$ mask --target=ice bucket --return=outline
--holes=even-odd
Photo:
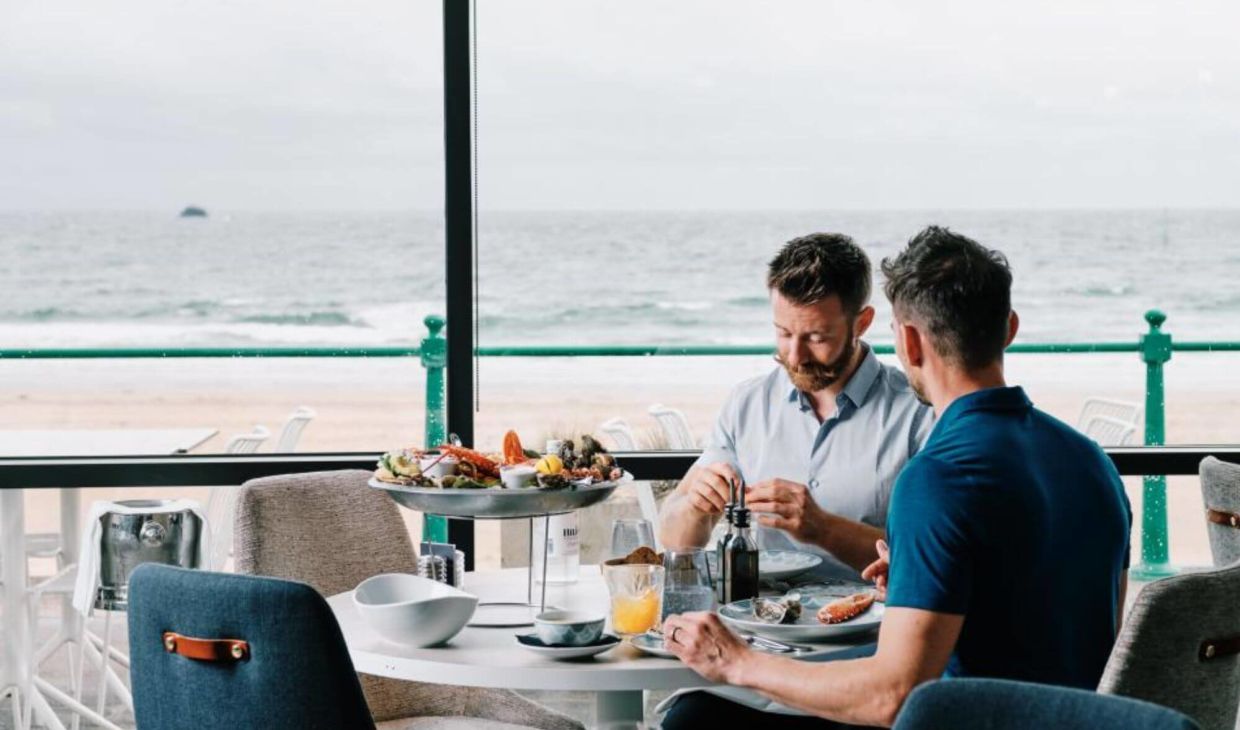
[[[129,574],[139,564],[151,562],[186,568],[198,568],[198,546],[202,531],[201,519],[189,509],[170,511],[167,506],[175,503],[169,500],[126,500],[115,503],[135,512],[131,513],[109,512],[100,517],[101,536],[100,586],[96,595],[95,608],[110,611],[124,611],[127,607],[127,587]]]

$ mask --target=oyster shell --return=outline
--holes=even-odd
[[[754,599],[753,610],[755,618],[766,623],[779,624],[793,624],[800,618],[803,608],[799,594],[794,592],[777,599],[759,597]]]
[[[592,458],[597,454],[607,453],[599,442],[587,433],[581,437],[581,446],[580,453],[587,458]]]

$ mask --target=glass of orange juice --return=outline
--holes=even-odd
[[[659,626],[664,582],[664,568],[660,565],[604,565],[602,571],[610,596],[610,612],[611,630],[616,634],[626,638],[644,633]]]

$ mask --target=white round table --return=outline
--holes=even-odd
[[[479,687],[536,690],[588,691],[596,693],[596,723],[643,720],[643,691],[709,687],[713,685],[677,660],[646,655],[625,642],[594,657],[580,660],[559,661],[528,651],[516,643],[515,634],[533,632],[533,627],[507,628],[466,627],[444,647],[418,648],[388,642],[376,635],[358,615],[350,591],[327,599],[338,620],[356,670],[364,673],[412,681]],[[577,583],[547,586],[547,606],[607,613],[609,598],[598,565],[582,565]],[[463,587],[484,601],[525,601],[527,569],[516,568],[497,571],[466,573]],[[824,653],[855,646],[847,643],[815,645]]]
[[[643,690],[665,690],[708,686],[712,684],[675,659],[648,656],[625,643],[592,658],[560,662],[521,648],[514,637],[519,633],[532,633],[533,627],[487,628],[467,627],[444,647],[418,648],[391,643],[379,637],[361,620],[352,601],[352,591],[329,598],[357,671],[381,676],[414,681],[480,687],[536,690],[595,691],[598,723],[622,720],[641,721],[643,716]],[[607,613],[609,600],[598,566],[581,566],[579,582],[565,585],[547,585],[547,606]],[[526,568],[465,574],[464,588],[485,601],[523,601],[526,595]]]

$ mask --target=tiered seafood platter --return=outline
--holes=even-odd
[[[613,457],[590,435],[582,437],[579,444],[565,440],[554,453],[543,454],[522,448],[516,433],[511,431],[504,438],[503,453],[489,454],[455,445],[446,444],[429,451],[406,449],[385,453],[380,460],[369,486],[387,491],[401,506],[427,513],[462,518],[500,519],[523,518],[574,511],[603,501],[622,483],[632,481],[632,476],[617,466]]]

